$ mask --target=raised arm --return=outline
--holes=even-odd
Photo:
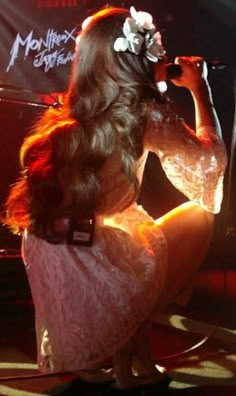
[[[203,208],[217,214],[220,210],[223,194],[223,178],[227,161],[225,146],[222,137],[221,128],[217,114],[215,110],[210,87],[207,78],[207,67],[202,58],[196,57],[180,57],[175,60],[181,66],[183,73],[181,77],[171,81],[177,86],[181,86],[187,88],[191,93],[194,102],[196,123],[194,131],[183,120],[170,110],[163,110],[154,106],[150,114],[150,120],[144,142],[146,147],[157,154],[160,159],[163,168],[167,176],[174,186],[184,194],[191,200],[197,203]]]
[[[191,93],[193,99],[195,110],[195,119],[196,133],[198,136],[200,131],[207,126],[212,128],[212,133],[222,136],[220,123],[214,105],[210,86],[207,79],[208,73],[206,62],[204,62],[202,58],[198,57],[179,57],[174,61],[180,65],[183,72],[182,76],[177,79],[171,81],[177,86],[181,86],[187,88]]]

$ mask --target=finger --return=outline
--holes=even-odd
[[[182,56],[180,57],[176,57],[175,62],[176,63],[182,66],[187,65],[193,65],[200,68],[203,63],[203,58],[195,56],[185,57],[187,56]]]

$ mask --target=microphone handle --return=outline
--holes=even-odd
[[[183,71],[180,65],[172,63],[170,63],[166,65],[166,79],[168,80],[178,78],[183,74]],[[211,62],[206,62],[207,64],[208,70],[222,70],[226,68],[227,66],[227,65],[219,61],[213,61]]]

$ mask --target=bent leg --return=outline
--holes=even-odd
[[[149,346],[147,340],[148,335],[146,331],[142,329],[141,328],[137,339],[137,334],[125,345],[113,355],[113,364],[115,377],[117,386],[121,389],[127,389],[137,387],[141,385],[148,384],[152,384],[157,382],[161,380],[167,380],[168,377],[166,369],[163,367],[156,368],[152,360],[151,354],[151,350],[147,351],[144,349]],[[135,359],[138,358],[138,361]]]
[[[174,301],[177,296],[189,285],[191,286],[194,277],[205,257],[208,250],[212,235],[214,220],[214,214],[208,212],[200,208],[198,205],[191,202],[187,202],[179,206],[166,214],[155,222],[157,226],[161,228],[167,241],[168,249],[168,264],[167,277],[164,294],[165,298],[162,305],[165,305],[169,302]]]

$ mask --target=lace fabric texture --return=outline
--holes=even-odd
[[[227,158],[225,146],[223,140],[215,134],[213,127],[206,126],[199,129],[196,134],[185,124],[183,120],[170,110],[167,112],[154,108],[151,112],[150,120],[145,137],[145,143],[147,148],[157,154],[160,160],[162,167],[171,183],[190,200],[200,205],[202,208],[214,213],[220,212],[223,195],[223,179],[225,170],[227,163]]]
[[[129,340],[139,327],[148,317],[158,302],[158,298],[162,292],[167,270],[167,250],[166,241],[162,233],[153,220],[140,206],[134,204],[120,215],[105,219],[103,226],[99,225],[96,230],[96,239],[94,244],[91,248],[83,247],[78,248],[64,244],[53,245],[32,235],[25,233],[22,246],[23,256],[35,306],[38,359],[39,369],[45,372],[49,371],[60,372],[87,369],[109,357]]]

